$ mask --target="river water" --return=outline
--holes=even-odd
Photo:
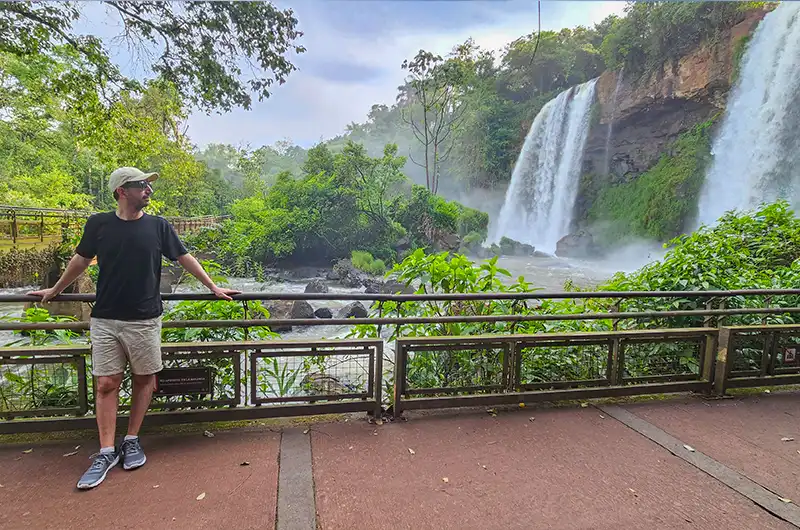
[[[639,255],[615,261],[587,261],[550,257],[500,257],[497,264],[511,273],[511,277],[500,276],[503,283],[512,283],[521,275],[534,286],[546,292],[563,292],[565,282],[570,279],[576,287],[591,288],[606,280],[619,270],[633,270],[645,262],[644,256]],[[245,292],[303,293],[306,285],[313,277],[299,276],[290,281],[270,279],[266,281],[258,281],[253,278],[229,278],[227,286]],[[284,339],[309,340],[341,337],[347,333],[348,326],[308,326],[295,328],[290,332],[280,334]],[[17,317],[23,313],[23,304],[0,304],[0,316]],[[312,306],[316,309],[323,307],[329,307],[335,315],[337,310],[347,305],[349,301],[313,301]],[[362,293],[364,288],[353,289],[340,286],[337,282],[329,281],[328,285],[331,293]],[[1,294],[24,294],[35,287],[24,288],[0,289]],[[181,285],[176,292],[195,292],[204,290],[201,286]],[[0,332],[0,345],[14,339],[10,332]]]

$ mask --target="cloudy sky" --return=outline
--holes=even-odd
[[[279,7],[292,9],[304,34],[300,42],[308,51],[292,59],[298,70],[290,75],[283,86],[275,86],[271,97],[263,102],[255,102],[251,111],[236,110],[224,115],[195,113],[189,119],[189,135],[198,146],[214,143],[259,146],[286,139],[308,148],[320,140],[341,134],[350,122],[364,122],[371,106],[377,103],[392,104],[403,78],[401,63],[422,48],[445,56],[455,45],[471,37],[484,49],[498,50],[514,39],[537,30],[537,8],[534,0],[446,1],[424,0],[274,0]],[[542,29],[557,29],[597,23],[610,14],[623,12],[625,2],[586,2],[542,1]],[[91,17],[96,32],[100,17]],[[116,59],[125,62],[124,50]]]

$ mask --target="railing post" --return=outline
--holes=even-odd
[[[731,337],[732,337],[730,328],[724,327],[720,327],[718,335],[718,343],[714,381],[714,393],[718,396],[724,396],[726,392],[728,379],[730,373],[729,352],[732,345]]]
[[[621,384],[622,377],[624,369],[624,364],[621,355],[621,348],[620,339],[616,336],[611,339],[611,361],[610,372],[608,375],[610,386],[617,386]],[[609,312],[614,313],[618,313],[620,310],[620,301],[618,300],[613,305]],[[618,331],[619,319],[614,319],[612,322],[612,331]]]
[[[508,342],[508,351],[507,349],[508,360],[506,364],[508,371],[506,385],[506,390],[510,392],[515,392],[521,387],[521,353],[518,341],[513,340]]]
[[[376,421],[381,419],[383,408],[382,410],[383,370],[383,342],[381,341],[376,345],[375,352],[375,362],[374,367],[375,371],[374,378],[374,382],[375,388],[374,393],[376,404],[373,417]]]
[[[40,238],[40,242],[44,242],[44,212],[41,212],[40,221],[39,232]]]
[[[405,385],[405,351],[403,346],[399,339],[395,342],[395,361],[394,384],[393,417],[400,418],[402,414],[402,405],[401,403]]]
[[[16,243],[18,236],[18,229],[16,212],[12,212],[11,217],[12,217],[11,222],[11,229],[12,243],[16,244]]]
[[[701,366],[702,372],[702,379],[709,383],[709,391],[713,390],[714,370],[719,332],[705,336],[704,343],[703,361]],[[718,320],[712,316],[708,315],[704,317],[703,327],[709,328],[718,327]],[[715,300],[712,298],[706,301],[706,310],[713,310]]]

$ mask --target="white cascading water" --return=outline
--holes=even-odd
[[[596,79],[568,89],[546,104],[536,116],[526,137],[520,154],[517,160],[492,240],[497,241],[503,236],[532,245],[541,250],[552,253],[555,249],[557,241],[568,233],[578,188],[585,144],[590,126],[591,108],[594,99]]]
[[[780,198],[788,200],[796,209],[800,202],[800,2],[783,2],[760,23],[755,32],[742,61],[738,82],[731,95],[719,133],[712,146],[713,162],[700,197],[698,211],[698,224],[712,225],[727,211],[753,208],[764,202],[771,202]]]

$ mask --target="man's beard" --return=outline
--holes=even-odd
[[[143,198],[133,204],[136,211],[140,211],[144,209],[149,203],[149,198],[147,199]]]

